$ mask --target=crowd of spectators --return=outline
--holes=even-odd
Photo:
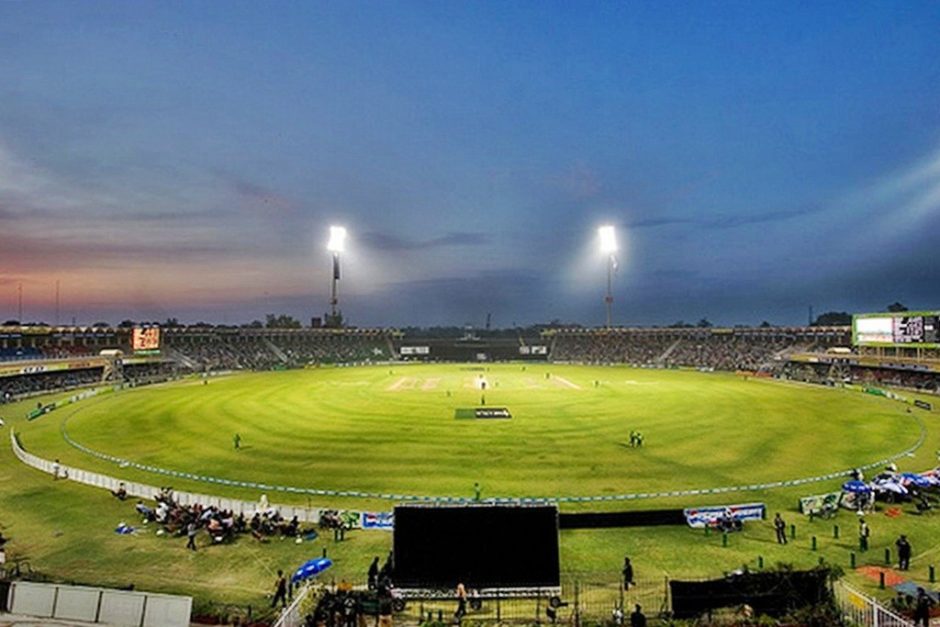
[[[301,336],[297,338],[288,338],[278,343],[279,347],[288,358],[290,364],[295,366],[323,363],[353,363],[387,359],[391,357],[388,343],[384,339],[371,336],[338,334],[322,336]]]
[[[940,392],[940,374],[936,373],[880,368],[850,368],[850,374],[853,382],[861,384],[873,384],[909,388],[934,393]]]
[[[250,516],[200,504],[182,505],[175,500],[172,488],[164,487],[154,498],[155,506],[151,507],[139,499],[134,508],[147,524],[154,523],[160,526],[160,531],[171,536],[187,538],[187,547],[196,551],[195,538],[204,531],[212,544],[219,544],[233,541],[237,535],[247,534],[260,542],[272,537],[299,538],[311,531],[302,527],[296,515],[290,520],[284,519],[275,508],[263,507]],[[123,501],[120,489],[112,494]]]
[[[0,378],[0,402],[9,402],[20,396],[29,395],[58,390],[68,390],[102,382],[102,367],[93,368],[28,374]]]
[[[247,369],[256,370],[268,370],[280,367],[301,367],[306,365],[324,363],[352,363],[391,358],[389,344],[382,336],[363,334],[338,334],[297,333],[292,334],[261,336],[236,334],[228,336],[222,335],[183,337],[172,340],[171,347],[196,366],[199,371]]]
[[[778,333],[739,333],[735,330],[714,331],[710,329],[649,329],[630,330],[617,330],[560,332],[556,336],[551,355],[552,360],[588,363],[626,363],[639,366],[676,367],[690,367],[714,370],[744,370],[751,371],[770,370],[776,366],[777,357],[793,351],[826,347],[826,338],[810,338],[796,334]]]
[[[156,383],[169,380],[177,375],[178,371],[178,365],[174,362],[164,361],[162,362],[149,362],[138,364],[131,364],[123,366],[123,377],[126,382],[137,385],[149,383]]]
[[[570,361],[588,363],[626,363],[634,365],[652,365],[677,339],[664,334],[611,332],[609,333],[579,333],[575,335],[558,334],[551,355],[552,359],[559,361]]]
[[[790,379],[810,383],[853,383],[858,385],[896,387],[910,389],[930,393],[940,393],[940,373],[933,372],[857,366],[848,365],[836,370],[828,363],[788,363],[781,369],[781,376]]]
[[[225,370],[232,370],[244,368],[237,352],[225,343],[215,338],[194,342],[190,342],[172,347],[192,363],[196,365],[196,369],[202,371]]]
[[[99,351],[95,348],[69,344],[58,345],[50,344],[40,347],[22,347],[0,348],[0,362],[21,361],[52,359],[62,359],[93,356]]]
[[[99,348],[68,344],[63,344],[58,346],[52,345],[42,347],[41,351],[43,359],[63,359],[95,356],[100,350]]]
[[[774,365],[774,357],[788,349],[795,350],[805,347],[790,339],[731,335],[707,335],[702,337],[681,339],[663,361],[664,366],[678,366],[697,367],[718,370],[736,370],[753,371],[770,370]]]
[[[0,362],[17,361],[42,359],[44,357],[43,353],[40,349],[31,347],[14,347],[12,348],[0,348]]]

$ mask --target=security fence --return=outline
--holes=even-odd
[[[273,627],[302,627],[305,623],[306,616],[312,612],[315,606],[318,595],[318,589],[311,583],[307,583],[300,587],[295,593],[292,601],[289,606],[284,609],[279,616]]]
[[[516,596],[510,591],[491,590],[484,596],[469,595],[463,619],[476,622],[515,623],[557,623],[578,624],[582,621],[624,623],[637,604],[648,617],[658,616],[668,609],[668,585],[665,579],[640,580],[626,591],[619,582],[565,581],[560,589],[540,591],[524,596]],[[454,622],[459,603],[453,593],[440,595],[408,599],[402,611],[395,613],[395,622]]]
[[[861,627],[905,627],[914,626],[913,622],[893,612],[885,607],[876,600],[840,580],[835,582],[833,589],[836,602],[844,617],[853,625],[857,625]]]

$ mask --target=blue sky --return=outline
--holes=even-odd
[[[52,320],[55,280],[62,285],[62,321],[178,318],[236,323],[281,311],[306,319],[328,308],[330,265],[324,247],[330,223],[351,230],[340,289],[341,309],[358,325],[481,324],[490,311],[497,327],[558,319],[589,324],[603,323],[604,259],[596,253],[596,227],[615,223],[621,238],[620,268],[614,280],[616,324],[663,324],[706,317],[717,323],[802,323],[808,310],[877,310],[896,300],[917,308],[940,308],[940,4],[933,2],[788,2],[554,3],[548,2],[242,3],[0,2],[0,318],[16,317],[18,284],[23,284],[25,318]]]

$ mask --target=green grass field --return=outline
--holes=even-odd
[[[195,379],[101,396],[56,411],[28,424],[22,417],[35,400],[2,409],[27,451],[82,468],[184,490],[257,500],[259,491],[168,478],[99,460],[65,443],[61,428],[83,446],[144,464],[229,479],[308,488],[471,498],[475,481],[481,483],[484,497],[597,496],[771,482],[839,471],[887,457],[915,444],[925,423],[928,439],[913,457],[898,461],[903,471],[933,467],[940,439],[936,413],[908,413],[901,403],[854,392],[695,372],[550,365],[496,365],[485,368],[449,364],[322,369],[239,375],[203,382]],[[271,584],[271,568],[290,568],[326,547],[337,563],[333,576],[359,580],[372,556],[386,553],[392,538],[387,532],[354,532],[344,544],[321,540],[301,545],[276,540],[263,546],[248,540],[189,554],[181,542],[148,534],[128,538],[111,532],[118,522],[135,518],[132,506],[93,489],[51,479],[18,463],[5,443],[0,459],[0,523],[12,538],[8,553],[28,557],[33,567],[57,578],[116,584],[134,582],[139,588],[177,592],[234,603],[260,603]],[[615,582],[623,555],[630,554],[643,578],[717,575],[763,557],[766,564],[816,565],[820,556],[845,568],[856,539],[854,514],[840,513],[841,539],[832,538],[832,521],[808,521],[795,512],[799,496],[837,489],[839,480],[803,487],[705,496],[562,505],[563,510],[655,508],[760,501],[798,525],[798,540],[785,548],[774,544],[770,521],[750,525],[723,548],[720,538],[682,527],[562,532],[562,569],[566,577]],[[873,549],[860,562],[883,563],[883,549],[907,532],[915,548],[912,577],[925,583],[928,564],[940,561],[938,521],[911,513],[909,505],[898,519],[875,515]],[[271,501],[377,510],[391,509],[392,501],[268,493]],[[480,403],[479,377],[486,377],[486,405],[510,408],[510,420],[480,420],[454,417]],[[626,446],[634,428],[646,436],[641,450]],[[809,536],[819,537],[819,551],[810,551]],[[241,435],[242,450],[233,450],[233,434]]]

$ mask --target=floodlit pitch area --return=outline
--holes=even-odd
[[[3,416],[30,452],[82,468],[184,490],[257,499],[261,492],[163,477],[101,461],[70,446],[62,437],[63,421],[71,437],[92,449],[138,462],[188,472],[292,486],[470,498],[478,481],[486,498],[500,496],[597,496],[754,483],[819,475],[885,458],[915,444],[925,424],[928,438],[912,457],[897,461],[903,471],[932,468],[940,441],[937,412],[908,411],[905,404],[855,392],[751,379],[726,374],[605,367],[506,364],[489,366],[444,364],[322,369],[235,375],[203,382],[198,379],[99,396],[28,422],[23,417],[36,399],[4,407]],[[299,545],[277,539],[263,545],[243,536],[232,545],[208,547],[202,538],[199,552],[185,551],[185,540],[156,535],[149,529],[130,537],[112,532],[120,521],[139,523],[131,502],[119,502],[103,491],[51,478],[16,461],[6,444],[0,451],[0,524],[13,549],[38,571],[63,579],[195,595],[198,604],[209,599],[259,606],[270,591],[275,568],[291,569],[326,548],[337,563],[330,577],[362,581],[369,561],[391,549],[388,531],[355,531],[339,544],[326,537]],[[810,521],[796,512],[798,497],[838,489],[840,479],[798,487],[639,501],[562,504],[562,510],[631,509],[760,502],[798,526],[798,537],[785,548],[774,544],[771,521],[750,523],[724,547],[719,536],[682,526],[564,531],[560,535],[562,579],[606,582],[615,596],[623,554],[632,556],[640,578],[657,591],[664,576],[715,576],[758,560],[811,568],[821,557],[848,570],[850,552],[857,548],[855,515],[845,510],[834,520]],[[934,516],[916,516],[908,505],[900,517],[872,516],[872,547],[857,563],[879,565],[899,533],[906,533],[916,549],[911,573],[924,579],[938,549]],[[334,498],[269,492],[271,501],[377,510],[389,509],[393,503],[377,499]],[[506,407],[512,419],[456,418],[457,410],[478,407],[483,393],[488,407]],[[644,448],[629,448],[630,430],[643,432]],[[877,586],[863,577],[850,577],[857,585]],[[234,434],[241,435],[242,450],[234,451]],[[841,525],[841,537],[833,538],[833,524]],[[818,551],[809,545],[818,536]]]
[[[91,449],[147,465],[227,479],[297,487],[428,496],[472,496],[475,481],[483,485],[484,497],[539,497],[594,496],[727,486],[805,477],[847,469],[887,457],[912,445],[921,433],[916,422],[897,405],[857,394],[743,378],[732,375],[606,367],[417,365],[386,367],[334,368],[246,375],[134,390],[80,403],[23,428],[22,441],[29,451],[73,465],[120,474],[121,469],[66,445],[58,429],[64,420],[70,438]],[[501,421],[455,420],[455,411],[483,404],[509,409],[513,418]],[[644,434],[643,448],[629,447],[630,433],[635,430]],[[241,437],[241,450],[233,449],[234,434]],[[169,481],[151,475],[150,482]]]

